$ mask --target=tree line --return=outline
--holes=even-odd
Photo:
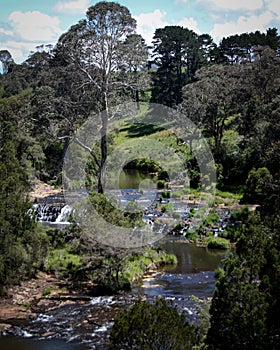
[[[279,125],[273,116],[277,111],[279,68],[279,36],[276,28],[269,28],[266,33],[254,32],[223,38],[219,45],[215,44],[209,34],[198,35],[190,29],[179,26],[166,26],[155,31],[153,46],[149,48],[142,37],[136,33],[136,23],[126,8],[118,4],[101,2],[88,9],[85,19],[74,25],[60,37],[55,47],[42,46],[22,64],[16,64],[7,50],[0,51],[0,57],[3,67],[1,78],[1,108],[9,108],[13,101],[18,101],[21,105],[17,110],[17,117],[24,125],[25,131],[22,135],[20,155],[22,163],[30,168],[34,175],[44,181],[60,182],[63,157],[71,139],[78,140],[75,130],[94,112],[101,112],[102,135],[99,150],[88,150],[94,160],[96,181],[99,193],[104,192],[107,155],[108,151],[107,128],[112,106],[131,100],[137,102],[148,101],[179,109],[202,129],[209,141],[216,158],[220,186],[226,186],[236,182],[243,185],[252,167],[266,167],[275,174],[277,163],[277,134],[270,131]]]

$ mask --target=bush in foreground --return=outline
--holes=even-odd
[[[146,301],[136,301],[130,309],[122,312],[116,319],[112,329],[109,350],[129,349],[144,350],[187,350],[192,349],[196,342],[196,327],[187,323],[186,318],[184,314],[179,314],[176,308],[166,302],[165,299],[158,298],[155,304],[151,304]]]

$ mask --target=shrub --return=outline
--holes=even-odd
[[[195,333],[196,327],[187,323],[186,318],[184,314],[179,314],[176,308],[169,304],[163,298],[158,298],[154,305],[146,301],[136,301],[129,310],[123,311],[120,315],[116,317],[114,325],[111,332],[109,350],[131,350],[135,349],[148,350],[156,350],[160,349],[171,350],[186,350],[191,349],[196,342],[196,338]]]
[[[43,297],[51,294],[51,289],[49,288],[45,288],[47,289],[43,290],[42,295]]]
[[[75,254],[70,253],[68,249],[64,248],[65,249],[56,249],[52,251],[47,260],[46,269],[48,271],[53,272],[59,277],[68,277],[72,275],[76,270],[82,266],[82,264],[81,257]]]
[[[255,169],[254,167],[249,173],[247,178],[246,183],[244,194],[242,199],[243,203],[261,203],[265,195],[267,184],[268,183],[272,180],[272,176],[269,171],[266,167]]]
[[[208,248],[215,249],[225,249],[225,250],[230,248],[230,242],[226,239],[219,237],[211,237],[207,239],[208,244]]]
[[[219,216],[215,211],[211,211],[207,217],[205,221],[205,225],[207,226],[211,226],[211,225],[219,220]]]
[[[164,180],[158,180],[157,185],[157,189],[164,189],[166,186],[166,181]]]

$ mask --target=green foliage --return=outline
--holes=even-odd
[[[256,169],[254,168],[249,172],[247,180],[243,198],[243,202],[248,203],[260,203],[265,195],[265,192],[267,184],[268,183],[272,180],[272,176],[267,168],[264,167]]]
[[[33,219],[28,212],[31,206],[27,198],[28,184],[28,180],[27,175],[24,169],[20,164],[16,156],[16,147],[17,137],[14,126],[9,122],[4,122],[0,131],[0,171],[1,175],[0,182],[0,282],[1,290],[4,291],[4,286],[18,283],[23,279],[33,275],[42,264],[48,247],[48,240],[44,231],[39,227],[37,228]]]
[[[223,55],[226,62],[230,63],[246,61],[250,61],[252,52],[254,47],[261,46],[268,46],[272,49],[276,51],[279,46],[279,39],[276,28],[268,28],[265,34],[259,31],[248,33],[236,34],[222,39],[219,47]]]
[[[145,250],[144,254],[140,254],[129,256],[124,258],[123,267],[123,271],[122,273],[124,278],[130,285],[132,281],[139,281],[143,276],[146,270],[151,266],[175,265],[177,264],[177,257],[173,254],[168,254],[164,251],[151,248]]]
[[[241,235],[245,225],[248,223],[250,212],[248,206],[244,205],[241,209],[238,209],[232,212],[230,217],[231,225],[228,225],[225,232],[223,234],[224,238],[227,238],[235,242],[239,239]]]
[[[43,168],[44,169],[40,176],[41,180],[46,182],[48,181],[53,185],[57,185],[61,184],[62,179],[59,175],[62,170],[63,152],[64,145],[61,142],[57,141],[50,144],[49,144],[44,147],[44,155],[45,153],[44,160],[45,160]]]
[[[248,206],[244,205],[241,209],[238,209],[232,212],[231,215],[230,220],[234,222],[239,221],[244,222],[244,223],[248,220],[249,216],[249,210]]]
[[[174,212],[174,208],[173,203],[169,203],[171,202],[168,203],[161,206],[161,210],[163,213],[172,214]]]
[[[117,203],[114,203],[110,200],[104,195],[91,190],[90,195],[90,200],[94,208],[98,213],[98,214],[102,216],[109,222],[118,226],[129,227],[133,227],[142,224],[142,210],[135,201],[131,201],[127,206],[127,208],[123,211],[117,208]]]
[[[207,226],[211,226],[216,222],[219,220],[219,215],[213,210],[211,210],[206,219],[204,224]]]
[[[132,350],[132,349],[151,350],[165,349],[168,350],[183,350],[191,349],[196,342],[195,327],[186,322],[186,318],[184,314],[180,315],[175,307],[169,305],[163,298],[158,298],[154,305],[144,301],[136,301],[132,307],[128,310],[123,311],[120,315],[116,317],[114,325],[111,332],[109,350],[123,349]]]
[[[212,302],[210,310],[211,320],[211,325],[207,335],[206,342],[209,350],[229,349],[257,349],[262,350],[267,348],[276,349],[279,345],[279,322],[276,317],[275,308],[279,307],[279,290],[275,283],[277,280],[279,284],[279,240],[275,239],[279,232],[272,230],[268,233],[268,228],[263,226],[258,215],[253,215],[250,219],[249,224],[243,227],[242,235],[237,244],[236,254],[231,253],[224,261],[224,268],[217,273],[217,279],[216,290]]]
[[[45,263],[45,270],[49,272],[54,273],[57,277],[61,277],[65,278],[73,275],[78,268],[82,267],[82,257],[78,255],[72,253],[68,246],[67,248],[53,250],[49,255]]]
[[[218,189],[217,189],[215,193],[215,195],[225,199],[232,199],[238,201],[241,199],[242,195],[243,194],[237,193],[235,193],[227,191],[222,191]]]
[[[44,297],[51,294],[51,290],[49,287],[47,288],[44,290],[43,289],[42,296]]]
[[[166,181],[164,180],[159,180],[157,183],[157,189],[160,189],[158,190],[163,189],[166,187]]]
[[[135,200],[131,200],[127,205],[124,210],[124,217],[128,219],[132,224],[133,222],[135,226],[137,224],[139,225],[142,223],[143,209]]]
[[[225,197],[237,202],[246,181],[243,202],[260,204],[261,220],[252,220],[247,207],[231,214],[232,225],[222,236],[238,242],[236,253],[228,256],[224,263],[224,269],[217,272],[217,287],[211,307],[211,325],[206,341],[209,349],[277,349],[279,345],[279,287],[280,283],[279,232],[279,194],[280,114],[279,83],[280,76],[279,37],[276,28],[269,28],[265,35],[259,32],[236,35],[223,39],[217,49],[210,36],[197,34],[185,28],[173,26],[157,29],[154,38],[154,50],[157,67],[150,73],[154,83],[152,91],[140,91],[149,88],[149,79],[146,73],[147,47],[141,37],[132,33],[136,25],[127,8],[111,2],[101,2],[89,8],[86,19],[71,27],[67,33],[62,35],[53,52],[35,52],[24,64],[18,65],[11,61],[9,53],[2,51],[6,71],[0,80],[0,294],[4,293],[6,287],[34,275],[38,269],[44,267],[62,277],[89,278],[113,291],[128,285],[151,264],[175,263],[176,258],[153,251],[128,253],[113,247],[99,248],[84,237],[74,234],[75,242],[66,245],[67,233],[48,232],[29,215],[31,206],[28,200],[29,175],[56,185],[60,184],[63,157],[74,130],[96,111],[103,110],[128,98],[138,102],[141,98],[171,106],[181,105],[184,114],[200,128],[211,145],[215,157],[218,183],[221,188],[238,188],[238,194],[217,191],[216,203],[222,203]],[[162,344],[167,349],[189,349],[195,342],[188,325],[161,300],[155,306],[140,303],[120,317],[112,333],[112,349],[119,348],[159,349]],[[142,136],[159,141],[175,151],[186,165],[191,188],[187,190],[191,200],[200,198],[201,173],[196,160],[192,154],[193,140],[188,144],[183,142],[176,130],[164,130],[165,125],[130,122],[103,138],[102,147],[95,145],[87,165],[88,188],[95,186],[100,168],[92,155],[106,163],[107,150],[129,139],[138,140],[144,155],[147,148]],[[142,211],[133,200],[123,212],[104,196],[90,192],[90,199],[98,214],[110,223],[126,227],[142,224]],[[142,170],[158,173],[159,187],[164,188],[169,176],[176,166],[173,155],[162,154],[164,162],[171,165],[170,170],[162,169],[159,164],[146,158],[136,159],[129,165]],[[210,237],[208,241],[209,247],[228,248],[228,241]],[[217,218],[212,212],[205,222],[211,226]],[[108,56],[98,55],[104,49],[116,48],[118,52],[107,52]],[[108,64],[105,77],[97,67]],[[172,205],[166,204],[161,210],[173,213]],[[182,190],[173,193],[173,197],[181,197],[186,193]],[[99,62],[105,57],[111,57],[114,62]],[[189,236],[195,240],[198,233],[193,231]],[[169,198],[169,192],[162,192],[162,198]],[[80,187],[79,179],[74,186]],[[84,261],[84,253],[89,258]]]
[[[158,69],[152,75],[153,85],[151,101],[172,107],[182,103],[182,90],[183,86],[193,79],[197,69],[207,62],[206,55],[207,57],[206,48],[210,51],[215,45],[209,35],[199,36],[189,29],[174,25],[156,29],[154,37],[154,54],[156,57],[155,63]],[[205,48],[204,56],[202,53]]]
[[[206,240],[208,244],[208,248],[213,249],[223,249],[225,250],[230,249],[230,242],[226,239],[219,237],[211,237]]]
[[[156,173],[160,171],[161,169],[159,165],[153,161],[152,161],[149,159],[144,158],[140,158],[132,161],[126,166],[126,168],[135,169],[142,170],[140,171],[147,172]]]

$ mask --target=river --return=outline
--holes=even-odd
[[[166,297],[179,297],[184,298],[193,295],[202,299],[212,297],[215,286],[215,281],[214,272],[220,264],[221,258],[225,255],[225,251],[215,250],[211,250],[204,247],[198,247],[193,244],[180,243],[176,240],[169,240],[163,247],[168,253],[172,253],[176,255],[178,259],[178,264],[174,267],[168,267],[159,272],[155,272],[149,275],[143,280],[143,284],[139,288],[140,292],[144,293],[145,295],[152,296],[160,295]]]
[[[190,321],[197,322],[200,311],[200,304],[195,302],[193,296],[205,301],[213,295],[215,284],[214,271],[219,265],[224,252],[211,250],[190,244],[176,242],[176,240],[169,240],[163,246],[168,252],[176,254],[178,261],[177,266],[151,272],[146,275],[141,285],[135,288],[130,292],[124,292],[114,296],[93,297],[89,302],[67,304],[59,308],[37,316],[35,320],[24,326],[14,326],[9,334],[5,337],[0,338],[0,349],[7,350],[79,350],[93,349],[105,350],[108,344],[109,330],[112,326],[115,315],[133,303],[133,301],[141,297],[153,302],[157,296],[162,296],[171,301],[181,311],[185,312]]]

